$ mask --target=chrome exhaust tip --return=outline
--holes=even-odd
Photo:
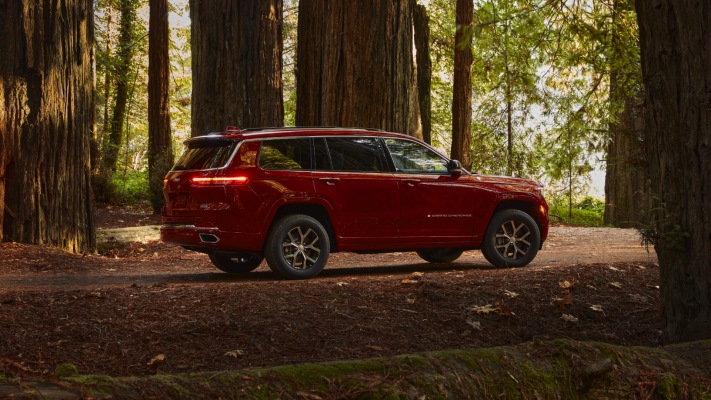
[[[220,240],[216,235],[212,234],[199,233],[199,237],[202,243],[213,244],[218,243]]]

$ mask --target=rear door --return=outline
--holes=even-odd
[[[342,136],[315,139],[315,155],[317,168],[314,172],[314,183],[318,194],[332,205],[334,226],[342,250],[387,248],[390,244],[397,241],[398,195],[398,183],[388,169],[382,142],[378,138]]]

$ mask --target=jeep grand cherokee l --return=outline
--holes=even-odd
[[[191,250],[206,253],[217,268],[228,273],[244,273],[256,269],[265,258],[273,271],[289,279],[310,278],[322,272],[330,253],[337,251],[370,252],[414,251],[427,262],[444,263],[455,261],[465,250],[480,249],[488,261],[499,267],[522,267],[532,262],[548,233],[548,207],[538,183],[523,179],[472,174],[428,145],[410,136],[366,129],[316,128],[273,128],[240,130],[229,126],[224,132],[189,139],[179,160],[166,177],[164,188],[166,203],[162,216],[161,238],[165,242],[177,244]]]

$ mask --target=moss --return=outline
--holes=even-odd
[[[680,394],[681,386],[677,376],[670,372],[661,376],[657,382],[657,391],[660,397],[665,400],[673,400],[678,398]]]
[[[77,367],[70,363],[63,363],[56,367],[55,371],[55,375],[61,378],[65,378],[74,377],[78,376],[79,374]]]

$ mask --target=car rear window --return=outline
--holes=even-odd
[[[237,141],[213,138],[208,138],[199,140],[192,140],[185,143],[185,149],[179,160],[174,166],[173,170],[196,170],[221,168],[227,165],[238,143]]]

